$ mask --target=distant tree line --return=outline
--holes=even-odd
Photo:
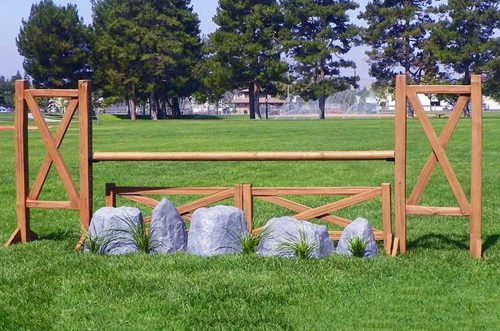
[[[485,93],[499,100],[500,52],[500,16],[498,0],[449,0],[445,4],[435,5],[433,0],[371,0],[358,16],[368,26],[363,28],[351,23],[349,13],[359,7],[358,2],[346,0],[219,0],[214,21],[219,28],[209,36],[201,36],[198,16],[194,13],[190,0],[92,0],[93,22],[87,27],[79,16],[76,5],[57,6],[52,0],[43,0],[32,6],[29,19],[23,20],[17,42],[19,52],[24,58],[24,69],[36,87],[75,87],[78,80],[84,78],[93,79],[96,94],[128,102],[131,118],[135,119],[137,105],[149,104],[152,119],[166,119],[168,114],[177,117],[181,115],[180,102],[184,97],[217,103],[227,90],[247,88],[250,92],[250,118],[260,117],[259,97],[261,93],[272,94],[284,93],[284,86],[290,85],[294,93],[308,100],[317,100],[321,118],[324,118],[326,98],[333,93],[357,87],[359,79],[356,73],[356,65],[349,54],[353,46],[364,44],[369,46],[370,75],[375,78],[374,88],[385,90],[393,88],[395,74],[406,73],[413,83],[469,82],[471,73],[484,73]]]

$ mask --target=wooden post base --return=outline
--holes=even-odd
[[[82,234],[76,246],[75,247],[75,251],[78,252],[81,250],[84,244],[86,237],[86,235],[84,234]]]
[[[479,259],[481,258],[482,252],[482,243],[481,239],[471,239],[470,242],[470,253],[474,258]]]
[[[400,241],[398,237],[395,237],[394,239],[392,251],[391,255],[393,256],[393,257],[397,255],[399,247],[399,243]]]
[[[26,241],[22,241],[21,230],[22,229],[16,228],[8,240],[4,245],[6,247],[18,243],[25,243],[36,240],[38,239],[38,235],[34,232],[30,231],[27,239]]]

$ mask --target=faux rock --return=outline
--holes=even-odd
[[[165,197],[154,209],[152,213],[152,218],[150,230],[150,243],[149,250],[151,254],[160,253],[172,253],[185,251],[187,246],[187,235],[184,222],[173,204]]]
[[[228,206],[216,206],[209,208],[201,208],[196,210],[192,215],[188,238],[187,252],[194,255],[205,256],[210,256],[239,253],[242,251],[241,244],[241,237],[248,234],[248,232],[243,213],[240,209]]]
[[[334,247],[333,242],[329,239],[328,230],[326,226],[314,224],[306,221],[300,221],[292,217],[281,217],[274,218],[267,222],[263,229],[263,236],[257,251],[257,255],[266,256],[295,257],[295,253],[289,248],[289,244],[296,242],[302,239],[304,239],[314,248],[309,257],[314,258],[320,258],[332,254]]]
[[[358,217],[352,223],[345,227],[341,234],[337,249],[337,253],[342,255],[353,256],[349,248],[349,242],[351,238],[358,237],[367,244],[365,250],[363,257],[374,257],[378,255],[378,250],[374,236],[373,230],[368,221],[364,218]]]
[[[84,252],[90,252],[93,250],[97,253],[111,255],[123,255],[137,252],[138,248],[133,238],[132,232],[139,227],[143,226],[143,219],[141,211],[137,208],[127,207],[111,208],[113,207],[105,207],[96,211],[92,218],[88,231],[87,238],[84,245]],[[95,247],[92,250],[91,246]]]

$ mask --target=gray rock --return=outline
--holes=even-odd
[[[130,230],[143,225],[143,219],[141,211],[137,208],[127,207],[114,208],[110,207],[104,207],[95,212],[93,216],[89,227],[88,234],[89,239],[86,240],[84,247],[84,252],[90,252],[91,241],[98,244],[99,248],[97,250],[98,253],[110,255],[123,255],[137,252],[138,250]]]
[[[209,208],[201,208],[196,210],[192,215],[188,238],[187,252],[191,254],[202,256],[209,256],[239,253],[242,251],[241,244],[241,237],[248,233],[247,227],[244,218],[243,212],[238,208],[226,206],[216,206]]]
[[[326,226],[314,224],[306,221],[300,221],[292,217],[281,217],[279,218],[274,218],[267,222],[263,230],[264,232],[263,237],[257,251],[257,255],[266,256],[295,257],[295,253],[285,246],[289,243],[292,243],[303,238],[311,245],[315,247],[309,257],[318,258],[328,256],[333,252],[334,246],[328,235],[328,230]]]
[[[339,242],[338,241],[337,253],[342,255],[353,256],[349,249],[349,240],[352,238],[357,236],[367,244],[363,258],[364,257],[374,257],[378,255],[378,249],[374,238],[374,234],[372,228],[367,220],[358,216],[352,223],[345,227],[345,228],[342,232]]]
[[[187,242],[187,235],[184,222],[173,204],[165,197],[154,209],[152,213],[152,218],[150,230],[150,244],[149,249],[150,253],[172,253],[184,251],[186,250]]]

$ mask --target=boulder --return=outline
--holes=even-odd
[[[274,218],[267,222],[263,229],[263,234],[262,239],[257,250],[257,254],[263,256],[295,257],[295,253],[291,251],[287,244],[293,243],[304,238],[314,248],[309,256],[313,258],[320,258],[332,254],[334,247],[333,242],[329,239],[328,230],[326,226],[314,224],[306,221],[300,221],[292,217],[281,217],[279,218]]]
[[[363,257],[374,257],[378,255],[378,249],[374,238],[374,234],[372,228],[367,220],[363,218],[358,217],[342,231],[340,239],[338,243],[337,253],[342,255],[353,256],[349,248],[349,241],[354,237],[358,237],[362,240],[367,244],[365,250]]]
[[[143,219],[141,211],[137,208],[127,207],[114,208],[110,207],[104,207],[95,212],[92,218],[88,231],[88,237],[84,245],[84,252],[94,252],[102,254],[113,255],[123,255],[137,252],[138,248],[133,238],[132,231],[143,225]]]
[[[234,207],[224,206],[216,206],[209,208],[201,208],[196,210],[192,215],[188,238],[187,252],[194,255],[205,256],[209,256],[239,253],[242,251],[241,244],[241,237],[247,234],[248,232],[243,213],[240,209]]]
[[[150,231],[150,237],[149,252],[153,254],[158,253],[172,253],[185,251],[187,244],[187,235],[184,222],[173,204],[165,197],[153,210]]]

